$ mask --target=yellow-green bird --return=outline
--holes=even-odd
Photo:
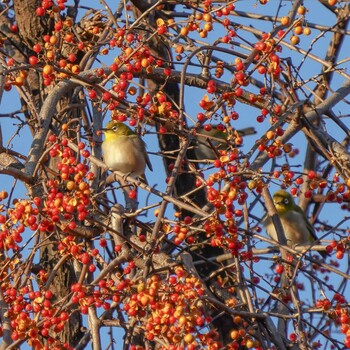
[[[279,190],[273,194],[273,201],[277,212],[281,221],[286,239],[288,245],[309,244],[318,239],[313,228],[302,209],[297,205],[295,203],[291,194],[283,190]],[[267,217],[264,222],[268,235],[274,240],[278,241],[278,236],[271,218]],[[318,252],[324,257],[328,255],[323,251]]]
[[[103,157],[106,165],[113,171],[118,171],[126,175],[130,175],[134,177],[139,177],[145,181],[145,176],[144,176],[146,164],[152,172],[153,169],[146,151],[146,146],[139,136],[126,125],[117,121],[113,120],[108,123],[104,129],[102,129],[105,135],[105,139],[102,144]]]

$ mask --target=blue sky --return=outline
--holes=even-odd
[[[9,121],[4,115],[19,109],[19,100],[16,91],[4,92],[1,104],[1,125],[3,136],[4,146],[19,151],[23,154],[27,154],[30,147],[31,136],[25,126],[16,136],[18,120],[13,119]],[[281,5],[279,16],[286,15],[292,2],[272,0],[266,6],[256,5],[257,1],[237,1],[236,10],[272,15],[276,14],[276,6]],[[258,131],[258,135],[262,135],[269,127],[268,123],[257,124],[255,120],[259,112],[243,104],[238,104],[236,109],[241,118],[233,125],[236,129],[254,125]],[[325,25],[333,25],[334,21],[317,1],[307,0],[304,5],[311,8],[306,17],[308,21]],[[315,33],[320,33],[313,29],[310,37],[303,36],[300,46],[307,49],[312,45],[312,53],[323,58],[330,33],[325,34],[315,41]],[[154,170],[154,173],[147,173],[148,180],[151,185],[157,185],[158,189],[165,190],[165,178],[162,161],[159,156],[150,155]],[[197,103],[204,92],[186,86],[185,90],[186,112],[194,118],[200,109]],[[310,79],[315,74],[319,73],[321,65],[312,60],[307,60],[300,66],[300,74],[305,80]],[[330,225],[335,225],[343,219],[344,213],[332,205],[327,205],[327,216],[321,215]],[[242,19],[232,16],[231,20],[247,26],[252,25],[256,28],[267,31],[271,30],[271,26],[262,21]],[[296,165],[303,161],[303,157],[306,146],[305,138],[301,133],[290,141],[300,148],[300,155],[293,161]],[[291,57],[295,66],[301,65],[303,56],[284,48],[281,57]],[[158,144],[153,134],[144,136],[149,151],[154,153],[158,152]],[[326,126],[329,132],[340,141],[343,139],[344,135],[330,120]],[[14,185],[13,180],[8,176],[0,175],[1,189],[9,190]],[[25,189],[20,183],[16,183],[14,190],[13,198],[25,196]],[[243,151],[247,151],[254,145],[255,136],[245,138]],[[345,115],[350,112],[347,104],[339,104],[334,112]],[[333,87],[339,87],[344,79],[335,73]],[[92,6],[100,7],[100,1],[81,1]],[[256,211],[256,215],[261,217],[263,213],[261,205]],[[104,63],[109,64],[112,57],[104,57]],[[254,35],[247,36],[251,42],[257,41]],[[160,199],[151,195],[150,202],[156,202]],[[115,349],[121,349],[121,342],[117,341]],[[339,60],[346,58],[345,49]],[[247,199],[249,203],[254,200],[254,195]],[[167,214],[170,216],[173,208],[169,207]],[[146,196],[141,194],[140,201],[145,200]],[[342,66],[349,68],[349,61]],[[348,119],[344,119],[344,124],[349,125]],[[120,338],[120,333],[116,332],[116,339]],[[350,43],[348,37],[346,46],[348,47]],[[218,28],[214,34],[219,34]],[[211,36],[206,41],[211,42]],[[24,120],[23,115],[18,115]],[[269,169],[270,163],[265,168]],[[278,160],[279,164],[284,160]],[[107,115],[106,121],[110,120]],[[261,243],[258,247],[265,245]],[[350,291],[348,287],[346,292]],[[308,85],[312,88],[312,84]]]

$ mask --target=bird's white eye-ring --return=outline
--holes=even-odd
[[[117,131],[118,127],[117,125],[113,126],[112,129],[113,131]]]
[[[283,202],[285,203],[283,204],[289,204],[289,199],[288,198],[284,198]]]

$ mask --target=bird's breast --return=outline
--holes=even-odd
[[[129,174],[130,173],[135,176],[139,176],[144,174],[146,163],[141,141],[137,137],[119,136],[115,139],[109,139],[105,140],[102,144],[102,149],[104,157],[104,161],[107,166],[112,170],[121,172],[125,174]]]
[[[304,218],[302,214],[294,211],[288,212],[282,215],[280,214],[280,218],[288,245],[305,244],[310,242],[310,233],[305,222]],[[271,219],[269,218],[266,224],[265,223],[267,232],[271,238],[278,241],[277,233]]]

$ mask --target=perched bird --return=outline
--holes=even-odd
[[[228,149],[229,145],[227,141],[228,134],[221,130],[216,127],[216,125],[212,125],[211,129],[207,130],[203,127],[198,129],[196,134],[194,137],[194,151],[197,160],[213,160],[217,159],[217,155],[214,149],[223,151]],[[243,136],[250,135],[255,133],[255,129],[253,127],[250,127],[239,130],[233,132],[238,136]]]
[[[313,228],[302,209],[297,205],[295,203],[291,194],[283,190],[279,190],[273,194],[273,201],[277,212],[281,221],[286,239],[288,245],[309,244],[318,239]],[[271,218],[267,217],[264,221],[267,233],[274,240],[278,241],[278,236]],[[328,256],[324,251],[319,252],[323,257]]]
[[[105,139],[102,144],[103,155],[105,164],[113,171],[119,171],[127,175],[131,175],[145,180],[144,175],[146,164],[152,172],[153,169],[146,151],[146,146],[139,136],[126,125],[118,121],[112,120],[106,126],[106,128],[102,129],[105,135]]]

